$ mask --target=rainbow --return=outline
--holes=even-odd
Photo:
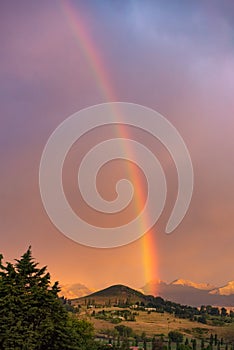
[[[63,13],[72,32],[76,39],[76,41],[84,56],[91,70],[97,86],[103,97],[106,102],[110,102],[117,101],[118,99],[115,94],[109,80],[107,72],[97,48],[91,38],[89,34],[87,26],[84,22],[80,13],[73,5],[70,0],[63,0],[61,3]],[[144,279],[147,283],[158,276],[157,265],[157,256],[155,240],[153,232],[149,231],[140,239],[141,245],[141,250],[143,266]],[[145,201],[144,191],[142,189],[141,179],[136,176],[133,163],[128,162],[128,168],[127,170],[130,178],[135,185],[135,211],[138,215],[144,205]],[[116,135],[120,138],[129,138],[128,132],[128,128],[122,124],[116,124]],[[142,223],[142,230],[146,227],[147,217],[145,217]],[[131,156],[134,152],[129,148],[126,152]],[[156,290],[152,290],[151,293],[155,294]],[[115,110],[116,118],[119,119]]]
[[[82,16],[79,13],[73,6],[69,0],[64,0],[60,3],[62,4],[62,9],[67,19],[67,21],[75,37],[76,41],[79,46],[89,65],[91,69],[97,85],[103,96],[106,101],[112,102],[116,100],[114,92],[110,84],[107,73],[102,60],[100,56],[99,52],[95,47],[91,39],[87,28],[83,22]]]

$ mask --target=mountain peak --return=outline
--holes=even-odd
[[[92,293],[92,290],[91,290],[84,285],[80,283],[76,283],[72,284],[63,284],[59,287],[61,287],[61,290],[60,295],[64,296],[66,298],[71,299],[81,297],[89,294]]]
[[[229,281],[227,284],[222,287],[218,288],[216,288],[210,291],[210,294],[214,294],[227,296],[233,294],[234,294],[234,281]]]
[[[172,282],[171,281],[171,285],[179,285],[184,286],[191,287],[202,290],[211,290],[215,287],[207,283],[198,283],[188,280],[182,279],[178,279]]]

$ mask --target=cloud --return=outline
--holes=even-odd
[[[232,278],[229,267],[233,260],[233,222],[232,217],[234,168],[233,163],[234,93],[233,20],[233,4],[229,1],[196,2],[192,1],[107,1],[91,2],[71,1],[73,8],[84,16],[87,32],[100,55],[118,100],[136,102],[156,109],[168,118],[178,129],[184,138],[191,153],[195,171],[195,190],[189,213],[175,234],[169,238],[163,234],[163,219],[152,233],[156,237],[160,278],[171,280],[180,277],[218,283],[223,283]],[[0,152],[1,169],[0,200],[1,212],[0,231],[5,233],[1,243],[9,258],[15,258],[31,241],[41,261],[50,266],[52,273],[60,280],[70,283],[75,271],[81,281],[96,288],[117,281],[139,286],[144,284],[145,273],[142,258],[142,241],[137,242],[120,250],[98,251],[77,245],[67,239],[52,226],[42,208],[38,186],[38,169],[41,152],[50,134],[65,118],[83,107],[102,102],[104,98],[79,43],[79,39],[70,24],[60,3],[51,5],[47,2],[14,1],[0,4],[1,65],[0,69],[1,85],[0,101],[1,105]],[[217,261],[217,253],[221,246],[225,251],[225,259]],[[158,146],[142,135],[142,139],[157,152]],[[169,165],[168,181],[175,183],[173,170]],[[75,194],[72,201],[77,202]]]

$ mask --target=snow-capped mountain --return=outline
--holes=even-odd
[[[209,292],[211,293],[209,294],[223,295],[227,295],[225,296],[232,295],[234,294],[234,281],[231,281],[229,282],[224,286],[219,288],[215,288]]]
[[[84,285],[80,283],[76,283],[74,284],[65,284],[60,286],[61,290],[60,295],[63,296],[68,299],[72,299],[77,298],[88,295],[93,292],[93,291],[88,288]]]
[[[162,298],[176,302],[181,304],[185,304],[193,306],[212,305],[230,307],[234,307],[234,281],[230,281],[224,287],[215,287],[207,283],[198,283],[188,280],[182,279],[178,279],[170,283],[156,279],[151,281],[139,290],[147,295],[161,296]],[[88,295],[95,291],[88,288],[84,285],[80,283],[65,285],[61,286],[61,295],[65,296],[66,298],[73,299]]]
[[[188,280],[182,279],[178,279],[170,283],[167,283],[163,281],[159,280],[154,280],[148,283],[140,289],[146,294],[150,294],[156,296],[160,296],[165,299],[177,302],[181,304],[185,304],[194,306],[209,305],[229,306],[234,307],[234,282],[229,282],[226,286],[219,288],[216,287],[207,283],[198,283]]]
[[[209,290],[209,291],[215,288],[216,287],[208,283],[198,283],[188,280],[180,279],[174,280],[176,281],[171,282],[171,285],[178,285],[191,287],[202,290]]]

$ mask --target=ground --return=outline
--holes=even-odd
[[[228,325],[222,326],[215,326],[207,325],[185,319],[180,319],[173,316],[167,313],[162,313],[152,312],[149,314],[144,311],[136,311],[140,314],[136,316],[136,321],[134,322],[124,321],[120,323],[127,326],[132,328],[134,332],[140,335],[143,331],[148,336],[163,334],[167,336],[168,332],[174,330],[180,331],[185,337],[192,338],[208,338],[211,333],[217,334],[219,338],[229,339],[233,335],[234,339],[234,323]],[[110,322],[104,320],[96,319],[93,317],[91,317],[92,309],[90,310],[83,308],[81,312],[82,317],[90,319],[94,326],[97,333],[104,329],[113,329],[117,325]],[[114,307],[106,308],[105,307],[105,311],[114,310],[124,310]],[[95,309],[96,313],[104,308],[99,309]]]

